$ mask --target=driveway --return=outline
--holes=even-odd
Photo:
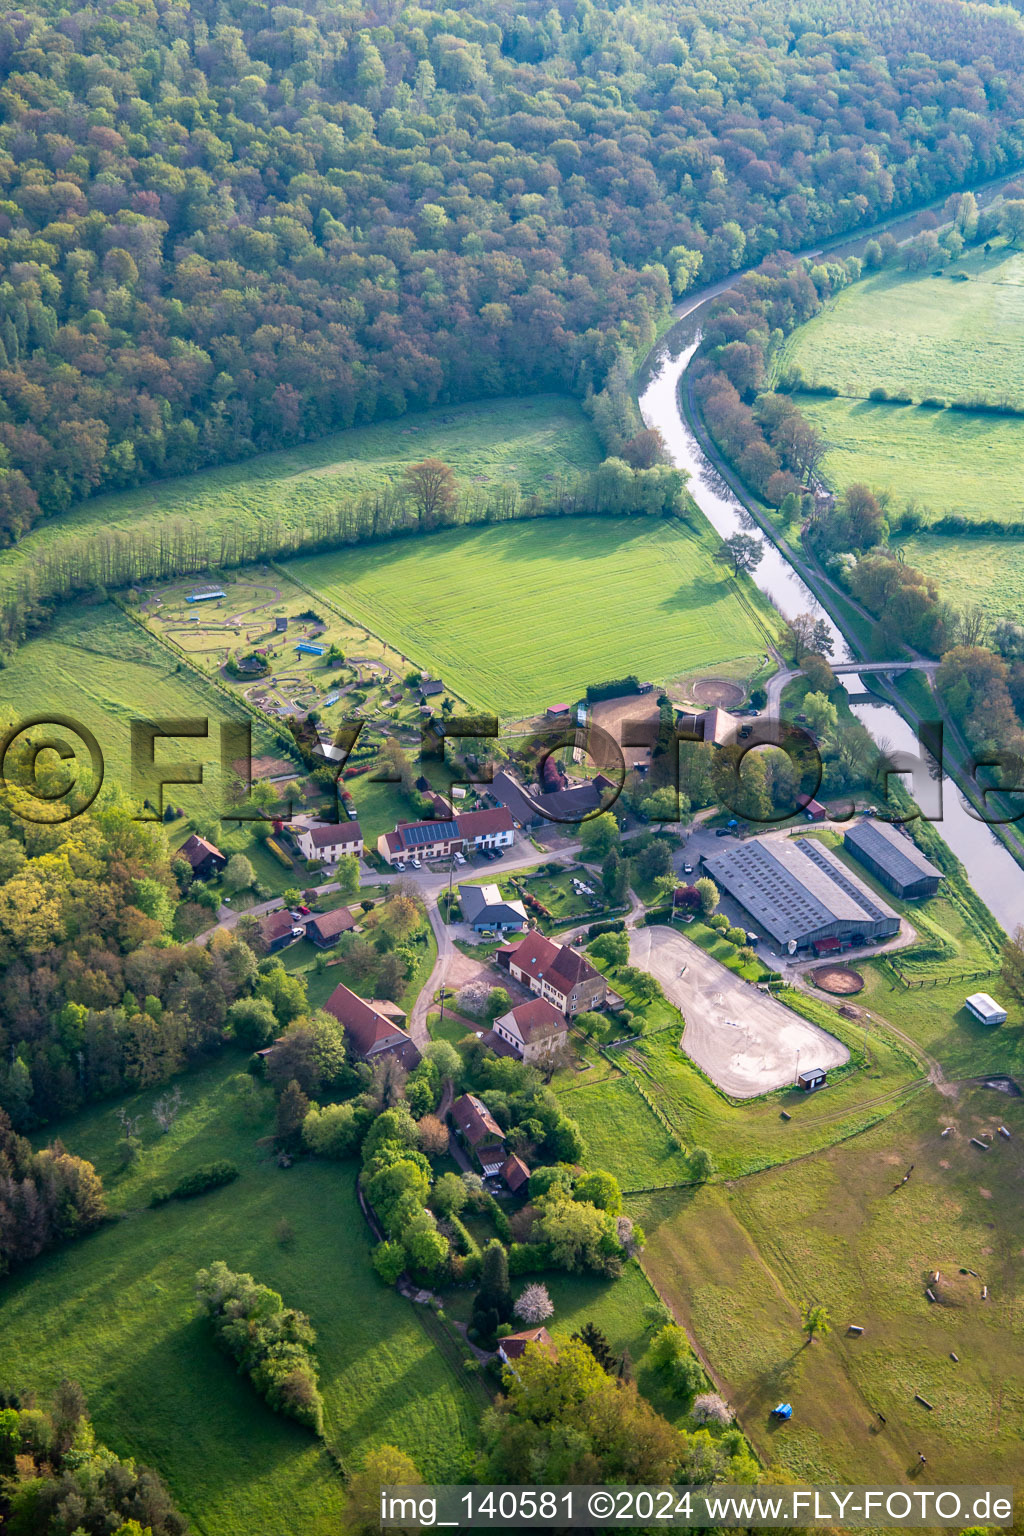
[[[793,1083],[798,1069],[835,1068],[849,1060],[849,1052],[839,1041],[741,978],[680,933],[664,926],[630,930],[630,963],[650,972],[661,984],[667,997],[681,1010],[686,1024],[682,1040],[683,1049],[722,1091],[737,1099],[752,1098]]]

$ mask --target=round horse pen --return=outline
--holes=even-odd
[[[848,996],[860,992],[864,985],[864,978],[860,973],[848,966],[835,964],[823,966],[811,972],[812,979],[818,988],[832,995]]]

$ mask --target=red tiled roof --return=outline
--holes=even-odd
[[[309,920],[306,926],[308,933],[315,929],[319,937],[325,939],[350,930],[355,926],[355,921],[350,910],[343,906],[329,912],[317,915]]]
[[[511,814],[505,807],[499,807],[468,812],[458,815],[456,821],[460,835],[468,839],[514,831],[515,824]]]
[[[566,995],[579,983],[597,978],[599,974],[582,955],[567,946],[558,946],[535,930],[528,935],[512,950],[511,957],[517,966],[533,979],[545,979],[557,990]]]
[[[455,1124],[472,1146],[476,1146],[487,1138],[496,1138],[499,1142],[503,1140],[503,1133],[484,1103],[473,1095],[464,1093],[452,1106],[451,1115]]]
[[[177,856],[182,857],[194,868],[201,864],[209,857],[226,860],[226,856],[210,841],[196,834],[192,834],[177,851]]]
[[[529,1181],[530,1171],[526,1164],[516,1155],[511,1155],[503,1165],[501,1171],[501,1177],[509,1188],[515,1193]]]
[[[528,1344],[534,1344],[557,1358],[557,1350],[547,1329],[541,1326],[508,1335],[499,1341],[500,1349],[509,1360],[521,1358]]]
[[[263,915],[259,920],[261,935],[266,942],[270,943],[290,932],[295,925],[290,913],[287,909],[280,909]]]
[[[391,1020],[386,1018],[343,984],[339,984],[323,1006],[334,1017],[340,1022],[360,1056],[367,1056],[375,1044],[385,1041],[397,1044],[409,1041],[407,1033]]]
[[[362,836],[358,821],[348,821],[340,824],[307,827],[302,829],[299,835],[310,837],[315,847],[320,848],[361,840]]]
[[[535,998],[512,1009],[511,1014],[524,1041],[528,1043],[535,1038],[549,1035],[554,1032],[565,1032],[567,1028],[563,1015],[545,998]]]

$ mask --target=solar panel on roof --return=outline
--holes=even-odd
[[[403,843],[407,845],[421,845],[445,839],[454,839],[459,837],[458,827],[454,821],[439,821],[433,823],[414,825],[400,829]]]

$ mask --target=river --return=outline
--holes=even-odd
[[[661,343],[647,363],[640,407],[645,424],[660,431],[673,464],[689,473],[689,491],[716,531],[724,537],[750,526],[749,518],[701,450],[679,409],[679,383],[700,341],[693,314],[729,282],[696,296],[679,310],[680,322]],[[952,779],[943,774],[940,829],[944,840],[965,866],[971,885],[1004,928],[1011,934],[1024,919],[1024,871],[992,831],[971,812]],[[846,641],[810,589],[774,544],[766,539],[764,556],[751,577],[786,618],[806,611],[827,622],[834,638],[835,660],[855,660]],[[920,751],[913,730],[893,706],[880,701],[850,706],[882,750]],[[857,678],[850,677],[851,688],[856,688]]]

